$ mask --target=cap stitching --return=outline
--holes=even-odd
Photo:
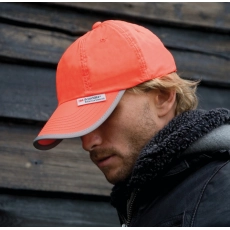
[[[131,46],[132,47],[133,47],[140,64],[142,76],[143,78],[146,74],[147,76],[147,66],[144,58],[140,48],[138,46],[135,40],[129,32],[128,29],[125,30],[120,26],[114,23],[113,22],[113,26],[118,28],[114,28],[115,30],[118,29],[118,32],[123,32],[121,34],[126,38]],[[109,24],[108,24],[109,26],[111,25]],[[145,79],[146,78],[142,79],[145,80]],[[120,28],[120,31],[119,30]]]
[[[91,92],[92,86],[90,80],[90,76],[88,67],[87,62],[87,57],[84,45],[85,39],[83,36],[82,39],[81,38],[79,43],[80,51],[80,58],[81,64],[83,75],[83,79],[85,91],[89,92],[90,90]]]

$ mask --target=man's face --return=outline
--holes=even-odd
[[[99,168],[104,174],[106,178],[110,183],[115,184],[126,179],[131,173],[135,163],[141,150],[147,143],[159,130],[159,128],[156,123],[156,117],[150,93],[141,94],[137,94],[126,92],[116,108],[107,120],[102,125],[92,132],[82,137],[82,145],[85,150],[90,152],[90,158]]]

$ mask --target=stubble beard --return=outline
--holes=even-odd
[[[114,148],[110,148],[97,150],[90,151],[90,156],[92,161],[92,156],[96,157],[97,155],[101,157],[105,156],[114,155],[117,157],[119,157],[122,163],[119,167],[117,167],[114,173],[110,174],[111,167],[104,167],[102,171],[106,178],[109,183],[113,184],[117,184],[118,182],[122,182],[127,180],[127,179],[131,177],[132,172],[141,151],[151,138],[153,136],[156,134],[156,126],[155,122],[151,122],[151,125],[148,121],[148,126],[149,132],[145,133],[141,132],[143,131],[132,133],[130,136],[128,143],[128,152],[122,152]]]
[[[117,167],[114,169],[109,166],[102,169],[99,169],[102,171],[106,178],[108,182],[112,183],[110,184],[115,184],[119,182],[121,182],[125,180],[130,176],[135,163],[139,154],[139,151],[137,150],[127,153],[129,154],[123,153],[114,148],[106,148],[108,149],[94,150],[90,152],[90,157],[93,162],[93,154],[95,158],[98,155],[102,156],[115,155],[115,157],[119,158],[122,163]],[[115,170],[114,171],[111,175],[111,170]]]
[[[113,148],[102,149],[97,151],[97,150],[90,152],[90,157],[93,162],[92,157],[94,154],[102,156],[115,155],[121,159],[122,164],[115,171],[112,175],[108,172],[112,169],[110,167],[106,168],[107,167],[103,168],[103,172],[107,180],[112,184],[115,184],[127,180],[131,175],[134,167],[141,151],[144,147],[159,130],[159,128],[156,123],[151,117],[151,114],[149,104],[143,104],[143,113],[139,120],[134,129],[128,131],[123,137],[128,137],[127,142],[128,152],[121,152],[120,150]]]

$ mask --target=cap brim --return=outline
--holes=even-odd
[[[68,101],[58,106],[39,134],[35,139],[33,143],[35,148],[42,150],[48,150],[54,147],[59,144],[62,140],[66,138],[70,138],[79,137],[87,134],[91,132],[100,126],[110,115],[116,107],[123,95],[126,90],[122,90],[117,92],[106,93],[106,99],[105,101],[79,106],[77,104],[77,100]]]

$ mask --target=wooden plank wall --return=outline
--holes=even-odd
[[[115,210],[109,205],[109,196],[112,185],[108,184],[100,172],[90,161],[87,153],[82,150],[79,138],[64,141],[57,147],[49,151],[39,151],[32,146],[32,142],[57,105],[55,90],[55,71],[57,63],[65,49],[76,39],[91,29],[94,22],[112,19],[118,19],[140,24],[148,28],[161,38],[165,45],[174,55],[178,68],[178,72],[183,78],[201,80],[198,93],[200,103],[198,108],[209,109],[220,107],[230,108],[230,64],[230,3],[95,3],[53,3],[0,3],[0,133],[0,226],[118,226],[118,221]]]

